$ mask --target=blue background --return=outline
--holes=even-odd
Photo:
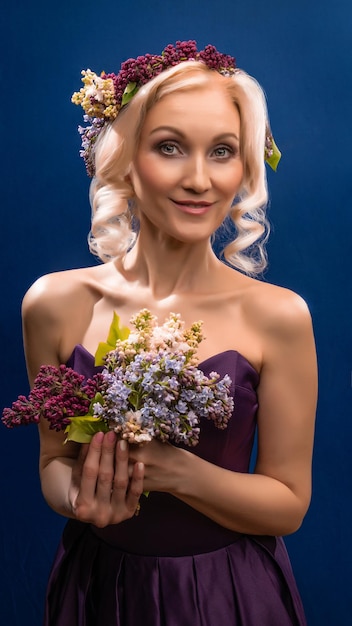
[[[81,111],[70,103],[71,94],[80,87],[80,69],[116,71],[124,58],[160,50],[178,39],[196,39],[200,47],[212,42],[222,51],[236,56],[238,66],[253,74],[266,89],[272,127],[284,157],[276,174],[268,172],[271,200],[269,215],[273,228],[269,249],[270,266],[265,279],[297,291],[308,301],[314,321],[320,369],[320,388],[314,464],[314,492],[311,508],[300,531],[286,540],[310,626],[343,626],[351,623],[352,606],[351,577],[352,550],[349,536],[352,525],[351,488],[351,282],[350,278],[352,173],[351,152],[351,72],[352,4],[349,0],[284,1],[260,0],[183,0],[77,1],[8,0],[2,4],[0,129],[1,133],[1,259],[0,358],[1,407],[9,405],[19,394],[28,392],[21,337],[20,304],[24,292],[37,277],[47,272],[96,263],[86,247],[86,235],[89,228],[88,179],[78,153],[80,141],[75,129],[81,121]],[[2,626],[40,626],[45,583],[64,520],[48,509],[41,496],[37,470],[38,445],[36,427],[14,431],[0,430],[1,495],[0,538],[0,622]]]

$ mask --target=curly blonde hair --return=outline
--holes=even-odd
[[[240,143],[244,174],[241,187],[229,213],[229,217],[236,230],[236,237],[224,247],[222,254],[228,264],[250,275],[254,275],[263,271],[267,264],[265,245],[269,232],[265,211],[268,198],[264,153],[266,130],[268,122],[265,96],[257,81],[241,70],[230,76],[223,76],[199,62],[185,61],[163,72],[141,88],[127,106],[123,108],[112,124],[108,125],[98,140],[95,149],[95,161],[96,173],[90,187],[90,198],[92,209],[92,223],[89,238],[89,249],[104,262],[124,255],[133,245],[137,236],[133,216],[132,204],[133,190],[128,178],[129,170],[139,144],[140,133],[147,113],[157,101],[166,96],[179,91],[188,91],[206,86],[215,79],[219,81],[230,96],[240,115]]]

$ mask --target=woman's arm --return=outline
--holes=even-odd
[[[311,492],[311,467],[317,388],[316,361],[313,335],[309,313],[302,300],[290,292],[277,291],[271,297],[269,310],[265,304],[260,312],[260,331],[263,347],[263,363],[259,391],[258,434],[258,456],[254,474],[242,474],[223,469],[201,459],[189,452],[155,442],[131,452],[133,462],[139,460],[145,464],[145,490],[168,491],[223,526],[239,532],[254,534],[284,535],[294,532],[300,525],[309,505]]]
[[[116,445],[116,437],[113,432],[105,436],[100,433],[94,437],[90,445],[83,446],[70,442],[64,445],[65,433],[50,430],[47,420],[42,420],[39,426],[40,442],[40,476],[43,495],[50,506],[57,512],[65,516],[75,518],[101,526],[113,523],[117,523],[134,515],[143,489],[143,464],[136,464],[129,479],[128,450],[120,445]],[[58,366],[62,361],[62,354],[67,353],[67,346],[73,346],[81,340],[87,313],[89,294],[76,271],[42,277],[26,294],[22,306],[24,343],[29,379],[32,384],[42,364]]]

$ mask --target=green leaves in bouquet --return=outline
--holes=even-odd
[[[104,365],[104,357],[110,352],[116,348],[116,344],[118,340],[123,341],[127,339],[130,333],[130,329],[127,327],[120,327],[120,319],[118,315],[114,312],[113,316],[113,320],[110,327],[108,336],[106,342],[100,342],[98,346],[97,350],[95,354],[95,365],[98,366]]]
[[[82,417],[72,417],[70,423],[65,430],[66,436],[65,442],[72,441],[78,443],[90,443],[91,440],[94,434],[101,431],[107,433],[109,429],[106,423],[102,419],[91,416],[84,416]]]
[[[78,416],[70,418],[70,424],[66,427],[65,432],[67,436],[64,443],[71,441],[78,443],[90,443],[91,440],[94,434],[98,432],[108,432],[109,429],[105,421],[99,417],[93,417],[92,412],[94,403],[99,402],[105,402],[102,394],[98,392],[91,402],[88,414],[83,416]]]

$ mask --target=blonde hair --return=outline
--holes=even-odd
[[[264,157],[267,116],[265,97],[259,84],[245,72],[239,71],[229,76],[223,76],[200,62],[186,61],[163,72],[141,88],[126,107],[122,109],[113,123],[106,128],[96,144],[95,155],[96,174],[91,184],[90,195],[92,210],[92,223],[89,238],[90,250],[104,262],[124,255],[133,245],[137,235],[133,226],[133,213],[132,206],[133,190],[128,178],[129,170],[139,144],[140,133],[147,113],[158,100],[172,93],[205,87],[213,80],[219,80],[239,110],[241,124],[240,137],[240,146],[244,172],[241,188],[228,214],[236,228],[236,238],[223,249],[223,255],[227,263],[251,275],[262,272],[267,264],[265,246],[269,231],[265,210],[268,198]]]

